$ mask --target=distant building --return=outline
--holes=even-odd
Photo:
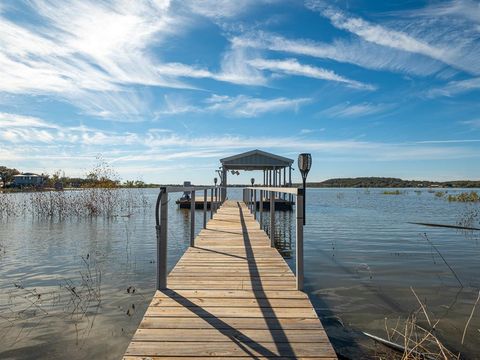
[[[13,188],[14,187],[38,187],[43,185],[44,181],[44,177],[33,173],[23,173],[25,174],[16,175],[13,177],[14,179],[12,183]]]

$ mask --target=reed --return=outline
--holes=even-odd
[[[87,217],[98,216],[113,217],[133,214],[141,209],[145,209],[150,206],[150,202],[146,196],[144,189],[91,188],[73,191],[49,191],[22,193],[0,194],[0,218],[7,218],[13,216],[20,216],[31,215],[38,218],[61,219],[75,217]]]
[[[389,358],[405,360],[447,360],[460,359],[460,353],[455,353],[447,348],[442,342],[437,333],[437,328],[440,320],[435,318],[428,310],[426,304],[422,302],[412,287],[410,288],[420,307],[415,310],[404,320],[397,319],[394,326],[390,328],[389,327],[386,319],[385,323],[385,327],[387,334],[388,340],[380,341],[399,352],[396,354],[390,354]]]

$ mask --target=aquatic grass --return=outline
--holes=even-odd
[[[480,202],[480,197],[476,191],[472,191],[470,192],[463,192],[459,194],[452,195],[452,194],[448,196],[448,201],[451,202]]]
[[[383,195],[402,195],[406,193],[403,191],[398,190],[390,191],[386,191],[388,190],[382,192]]]
[[[442,198],[446,195],[446,192],[442,191],[437,191],[433,194],[437,197]]]

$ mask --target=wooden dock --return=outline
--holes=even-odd
[[[226,201],[195,239],[195,246],[188,249],[168,276],[167,289],[157,291],[124,356],[124,360],[157,359],[205,359],[209,358],[224,359],[271,358],[294,359],[337,359],[336,355],[307,295],[296,289],[296,279],[289,267],[276,249],[270,246],[270,240],[253,217],[243,202]]]

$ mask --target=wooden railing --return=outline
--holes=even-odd
[[[304,215],[304,190],[300,188],[272,187],[248,187],[243,190],[243,199],[256,219],[256,215],[257,197],[259,200],[259,219],[260,228],[263,229],[263,207],[264,199],[268,196],[270,215],[270,229],[269,234],[271,247],[275,247],[275,202],[276,194],[279,193],[291,194],[296,196],[296,270],[297,290],[303,290],[304,276],[304,256],[303,237]]]
[[[169,194],[174,193],[185,192],[190,193],[190,246],[195,246],[195,199],[196,193],[203,191],[204,196],[203,200],[203,228],[206,228],[207,218],[208,189],[210,191],[210,201],[211,219],[221,203],[220,186],[207,187],[195,186],[185,187],[181,186],[175,187],[161,187],[160,192],[157,199],[155,211],[156,225],[157,249],[157,290],[166,289],[167,285],[167,255],[168,233],[168,210]]]

